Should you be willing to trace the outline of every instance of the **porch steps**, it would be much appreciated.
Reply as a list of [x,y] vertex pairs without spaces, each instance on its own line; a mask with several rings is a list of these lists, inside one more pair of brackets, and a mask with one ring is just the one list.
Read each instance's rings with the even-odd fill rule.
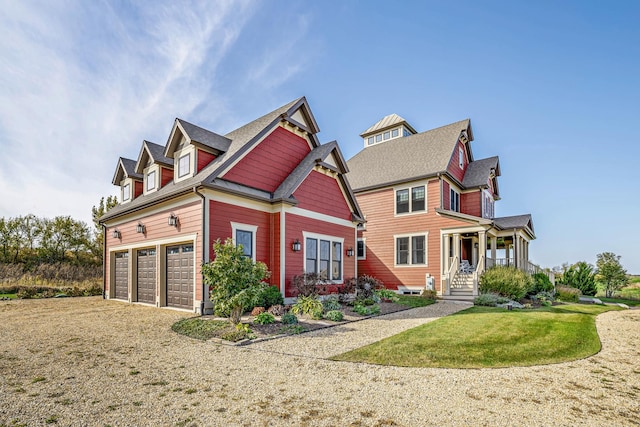
[[469,297],[473,298],[473,274],[457,273],[454,277],[450,289],[450,295],[457,297]]

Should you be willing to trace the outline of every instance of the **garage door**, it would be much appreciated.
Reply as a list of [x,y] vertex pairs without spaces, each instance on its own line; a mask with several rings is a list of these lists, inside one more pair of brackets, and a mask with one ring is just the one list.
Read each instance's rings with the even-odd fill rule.
[[145,249],[137,251],[137,301],[140,302],[155,304],[156,300],[156,249]]
[[192,244],[172,246],[167,248],[167,305],[172,307],[185,308],[189,309],[193,308],[194,274],[194,256]]
[[115,252],[115,275],[114,279],[115,289],[115,299],[128,300],[128,265],[129,255],[127,251],[122,252]]

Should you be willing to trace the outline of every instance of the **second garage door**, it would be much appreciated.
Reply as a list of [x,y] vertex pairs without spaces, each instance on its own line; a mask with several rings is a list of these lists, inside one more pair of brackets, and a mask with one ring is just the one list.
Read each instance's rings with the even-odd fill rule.
[[156,300],[156,250],[154,249],[137,250],[137,301],[146,303],[155,304]]
[[115,276],[114,280],[115,286],[115,299],[128,300],[128,265],[129,255],[127,251],[122,252],[115,252]]
[[167,248],[167,306],[191,309],[193,308],[194,272],[194,256],[192,243],[183,245],[172,246]]

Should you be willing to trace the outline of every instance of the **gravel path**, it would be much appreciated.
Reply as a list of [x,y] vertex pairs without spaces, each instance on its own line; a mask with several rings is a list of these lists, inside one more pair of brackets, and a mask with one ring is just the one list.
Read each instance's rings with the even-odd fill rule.
[[471,370],[387,367],[327,361],[321,358],[370,342],[464,307],[446,303],[341,326],[337,328],[241,347],[227,346],[193,340],[170,332],[170,324],[190,314],[90,298],[0,302],[0,425],[176,426],[282,426],[297,425],[342,426],[514,425],[597,426],[640,426],[640,309],[598,315],[597,325],[604,347],[598,355],[579,361],[538,367]]

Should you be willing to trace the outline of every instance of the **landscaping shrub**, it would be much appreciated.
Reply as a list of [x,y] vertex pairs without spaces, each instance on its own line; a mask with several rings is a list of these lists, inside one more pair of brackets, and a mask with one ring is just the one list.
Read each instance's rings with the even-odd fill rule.
[[338,297],[334,295],[330,295],[322,301],[323,306],[323,310],[326,312],[332,311],[339,310],[343,307],[342,306],[338,300]]
[[374,277],[366,275],[363,275],[357,278],[355,289],[355,296],[356,300],[374,299],[375,295],[374,291],[377,289],[380,289],[384,287],[382,282]]
[[593,266],[583,261],[573,264],[563,275],[562,282],[563,285],[579,289],[583,295],[595,296],[597,292],[597,288]]
[[325,319],[330,320],[336,322],[342,321],[344,316],[342,312],[338,310],[329,310],[324,316]]
[[435,301],[437,296],[437,292],[435,290],[431,290],[423,289],[421,292],[420,296],[425,299]]
[[372,305],[366,306],[362,304],[357,304],[353,307],[353,311],[360,315],[365,316],[376,315],[380,314],[380,306],[376,304]]
[[296,296],[305,296],[319,295],[325,291],[326,280],[316,273],[305,273],[303,274],[294,276],[291,281],[292,286],[295,288]]
[[579,296],[581,295],[581,291],[579,289],[566,286],[556,286],[556,299],[566,302],[579,302]]
[[532,278],[526,273],[513,267],[497,266],[487,270],[481,275],[479,289],[481,293],[495,293],[509,298],[515,300],[519,300],[524,297],[532,286]]
[[541,273],[536,273],[532,275],[533,282],[533,286],[529,292],[534,295],[543,292],[551,292],[554,290],[554,286],[551,282],[547,274],[540,272]]
[[277,286],[266,286],[256,297],[255,304],[262,307],[269,308],[275,305],[282,305],[284,302],[283,296]]
[[228,341],[237,342],[246,339],[254,339],[255,337],[248,324],[239,323],[235,325],[235,330],[227,332],[221,336],[222,339]]
[[254,323],[262,325],[271,324],[275,322],[275,318],[271,313],[265,312],[263,312],[256,316],[255,320],[254,318]]
[[309,296],[298,296],[296,303],[292,306],[291,311],[294,314],[300,314],[307,315],[315,319],[322,318],[323,309],[323,305],[316,295],[311,295]]
[[286,313],[281,316],[281,323],[286,324],[284,325],[289,325],[298,323],[298,320],[296,315],[291,313]]
[[352,278],[346,279],[343,284],[337,287],[338,297],[339,302],[344,303],[351,302],[355,293],[357,279],[353,277]]
[[474,305],[483,306],[495,307],[498,303],[498,295],[489,293],[485,293],[478,296],[474,299]]
[[379,298],[382,300],[387,300],[392,302],[396,302],[399,298],[397,293],[389,289],[383,288],[382,289],[378,289],[374,290],[374,294]]

